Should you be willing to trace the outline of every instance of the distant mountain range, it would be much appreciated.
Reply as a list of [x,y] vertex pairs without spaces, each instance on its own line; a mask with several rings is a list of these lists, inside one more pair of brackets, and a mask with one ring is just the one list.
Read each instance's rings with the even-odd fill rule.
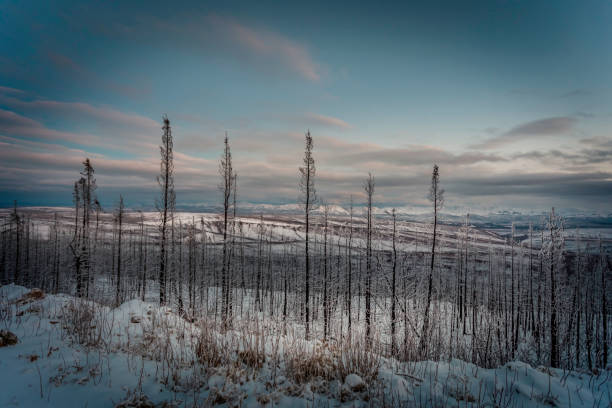
[[[531,222],[537,228],[543,224],[549,212],[538,212],[530,210],[521,211],[517,210],[501,210],[486,212],[481,210],[476,212],[469,212],[469,223],[474,226],[487,229],[508,228],[514,222],[517,229],[526,229]],[[565,228],[612,228],[612,212],[602,213],[581,211],[576,209],[555,209],[556,212],[565,218]],[[242,215],[256,215],[260,214],[269,215],[302,215],[303,207],[297,203],[285,204],[239,203],[237,212]],[[409,221],[428,222],[433,215],[428,207],[413,207],[405,206],[395,208],[398,219]],[[464,208],[446,208],[441,211],[440,218],[441,223],[460,225],[465,223],[468,210]],[[177,211],[190,212],[220,213],[221,207],[204,204],[196,205],[177,205]],[[329,215],[335,217],[346,217],[350,215],[348,207],[335,204],[329,204]],[[378,217],[390,217],[393,207],[373,207],[373,213]],[[45,211],[71,211],[71,207],[44,207],[26,207],[32,209],[39,209]],[[366,209],[364,205],[355,205],[353,211],[354,217],[363,217]],[[324,210],[322,205],[317,205],[313,210],[314,215],[319,216],[323,214]],[[131,210],[156,211],[152,208],[134,208]],[[107,212],[113,210],[110,208],[104,208]],[[7,212],[8,208],[0,211]]]
[[[540,225],[547,216],[549,212],[526,210],[509,210],[479,211],[473,212],[463,208],[451,208],[443,208],[441,215],[441,222],[456,224],[463,224],[469,211],[469,224],[482,227],[508,226],[513,222],[519,227],[529,225],[530,221],[533,225]],[[612,212],[601,213],[590,211],[584,211],[576,209],[554,209],[558,213],[566,218],[566,228],[573,228],[577,227],[586,228],[612,228]],[[245,214],[300,214],[304,211],[300,204],[273,204],[239,203],[238,212]],[[398,218],[405,220],[428,221],[432,215],[431,210],[427,207],[418,207],[404,206],[395,208]],[[349,216],[349,207],[334,204],[329,204],[329,214],[336,217]],[[376,216],[383,217],[390,216],[393,207],[373,207],[373,212]],[[355,217],[363,216],[366,209],[364,205],[356,205],[353,210]],[[213,207],[198,207],[198,211],[207,211],[214,212],[220,209]],[[323,214],[323,206],[319,205],[314,208],[313,213],[317,215]],[[195,208],[188,207],[184,210],[195,210]]]

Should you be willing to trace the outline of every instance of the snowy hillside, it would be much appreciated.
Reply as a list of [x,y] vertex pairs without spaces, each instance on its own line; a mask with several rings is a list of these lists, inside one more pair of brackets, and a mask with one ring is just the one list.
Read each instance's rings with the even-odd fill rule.
[[437,362],[401,362],[366,351],[357,343],[303,341],[295,328],[256,314],[236,323],[234,330],[223,332],[212,320],[187,321],[153,303],[132,300],[114,308],[64,295],[51,295],[14,285],[0,287],[0,320],[3,339],[9,331],[17,336],[17,343],[0,347],[0,406],[94,407],[163,406],[347,406],[475,406],[608,407],[611,402],[612,383],[610,371],[602,371],[599,375],[532,366],[519,362],[512,362],[495,369],[485,369],[457,360]]

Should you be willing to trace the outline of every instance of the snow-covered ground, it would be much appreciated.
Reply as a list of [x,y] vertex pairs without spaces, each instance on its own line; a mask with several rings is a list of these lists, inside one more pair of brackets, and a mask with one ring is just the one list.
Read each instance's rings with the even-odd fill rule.
[[[300,242],[304,241],[304,215],[270,214],[237,216],[236,225],[230,232],[237,239],[248,243],[259,240],[262,225],[264,229],[264,240],[269,240],[275,243]],[[431,240],[432,228],[430,222],[410,221],[398,221],[397,229],[398,237],[397,243],[399,251],[427,251]],[[36,232],[43,237],[47,236],[57,213],[58,221],[65,229],[74,224],[74,209],[59,207],[29,207],[19,209],[20,214],[32,220],[36,227]],[[193,223],[199,233],[203,232],[211,242],[222,242],[222,216],[216,213],[177,212],[173,214],[175,226],[187,226]],[[125,216],[124,229],[139,231],[141,222],[154,234],[159,223],[159,214],[155,212],[134,212],[128,211]],[[330,214],[328,234],[332,242],[339,239],[344,246],[349,233],[350,217],[339,210]],[[469,238],[473,245],[483,249],[488,247],[500,249],[504,247],[506,240],[498,234],[476,228],[470,228]],[[459,240],[464,238],[464,230],[457,226],[440,224],[438,228],[438,238],[441,250],[455,251]],[[375,245],[385,249],[391,249],[392,225],[389,217],[375,219]],[[365,220],[356,213],[353,219],[353,248],[365,248]],[[321,242],[323,238],[323,216],[320,210],[315,210],[311,218],[311,242]],[[99,236],[112,236],[113,220],[113,213],[101,213],[99,220]],[[0,219],[9,217],[11,209],[0,209]],[[98,224],[96,216],[92,214],[92,229]]]
[[0,347],[0,406],[67,407],[152,406],[127,404],[145,398],[157,404],[166,402],[166,406],[259,406],[268,404],[276,406],[478,406],[609,407],[612,401],[612,371],[602,371],[598,375],[531,366],[521,362],[512,362],[494,369],[484,369],[459,360],[439,362],[401,362],[383,357],[363,346],[360,333],[355,333],[351,342],[303,341],[300,328],[255,314],[234,324],[231,330],[222,331],[220,325],[206,320],[190,322],[153,303],[131,300],[115,308],[65,295],[44,294],[14,285],[0,286],[0,330],[8,330],[18,337],[18,344]]

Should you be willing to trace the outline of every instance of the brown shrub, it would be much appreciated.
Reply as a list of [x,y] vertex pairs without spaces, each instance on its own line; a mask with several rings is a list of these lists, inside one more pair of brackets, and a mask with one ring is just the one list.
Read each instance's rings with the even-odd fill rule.
[[78,299],[76,299],[64,306],[61,318],[63,327],[69,334],[75,342],[87,347],[96,347],[106,345],[112,340],[112,334],[113,322],[109,320],[101,307],[93,303]]
[[3,347],[17,344],[18,340],[17,336],[11,332],[6,330],[0,330],[0,347]]
[[316,345],[311,350],[307,350],[304,343],[298,342],[289,347],[285,347],[285,357],[287,373],[297,384],[309,382],[316,378],[327,380],[338,380],[343,383],[346,376],[353,373],[358,375],[368,384],[372,382],[377,378],[380,365],[380,356],[369,346],[360,340],[352,341],[347,340],[338,342],[332,344],[324,342]]
[[240,347],[237,353],[238,358],[240,362],[251,368],[260,369],[266,361],[265,344],[264,336],[258,331],[246,332],[240,336]]
[[199,363],[209,367],[218,367],[226,364],[228,360],[227,350],[220,343],[215,336],[213,330],[206,324],[202,323],[200,326],[200,332],[197,338],[195,349],[195,355]]
[[299,342],[290,347],[285,347],[285,358],[287,373],[296,383],[300,384],[309,382],[316,378],[321,378],[329,380],[334,378],[335,370],[332,351],[331,353],[328,343],[322,343],[315,345],[311,350],[307,350],[305,343]]
[[18,305],[24,305],[32,302],[38,300],[44,299],[45,295],[43,291],[41,289],[35,288],[29,292],[25,294],[15,302]]
[[351,341],[347,340],[339,343],[334,349],[334,364],[336,371],[336,376],[340,381],[344,381],[347,375],[352,374],[356,374],[362,378],[368,384],[376,379],[380,366],[380,355],[370,346],[366,342],[361,336],[357,336]]

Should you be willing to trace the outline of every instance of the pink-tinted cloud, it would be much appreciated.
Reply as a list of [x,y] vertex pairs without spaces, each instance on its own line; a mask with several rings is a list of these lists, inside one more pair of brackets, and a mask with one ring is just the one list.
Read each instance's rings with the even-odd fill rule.
[[17,89],[9,87],[4,86],[0,86],[0,93],[9,94],[23,94],[24,92],[24,91]]
[[329,116],[319,114],[311,113],[307,113],[305,116],[307,121],[323,126],[337,128],[345,130],[353,127],[350,124],[341,119]]
[[6,134],[45,139],[53,142],[60,141],[64,141],[81,144],[96,144],[96,137],[91,135],[60,131],[47,128],[40,123],[36,121],[18,114],[14,112],[0,109],[0,132]]
[[144,130],[157,130],[161,128],[161,124],[149,118],[135,114],[127,114],[112,108],[102,107],[98,107],[82,102],[65,102],[45,100],[38,100],[26,103],[33,108],[38,108],[50,110],[61,110],[67,113],[72,113],[85,115],[114,124],[125,126],[140,128]]
[[[73,16],[69,20],[78,29],[93,29],[102,34],[131,41],[169,43],[174,47],[188,47],[215,56],[229,57],[240,63],[241,67],[247,66],[264,71],[272,71],[275,75],[286,70],[310,82],[319,82],[324,75],[323,65],[316,60],[306,45],[272,29],[224,15],[202,13],[195,11],[189,13],[176,11],[160,16],[144,13],[135,15],[128,21],[106,21],[101,25],[90,26]],[[73,71],[79,75],[91,75],[83,67],[64,55],[53,52],[49,56],[56,66]]]
[[218,32],[244,52],[260,59],[265,59],[273,63],[279,63],[306,79],[315,82],[321,79],[320,68],[304,45],[298,43],[281,34],[263,29],[250,27],[233,19],[222,17],[218,15],[209,15],[206,19],[207,23],[211,25],[214,31]]
[[[147,151],[156,147],[158,137],[161,133],[161,124],[147,117],[131,113],[127,113],[108,107],[101,107],[82,102],[69,102],[32,98],[25,93],[17,97],[9,96],[0,92],[0,103],[12,109],[0,111],[0,132],[10,135],[39,138],[77,143],[82,145],[115,148],[121,146],[121,149]],[[40,121],[31,118],[42,114],[44,118],[50,116],[70,124],[79,126],[79,132],[53,130]],[[25,113],[20,115],[17,111]]]
[[[467,199],[464,190],[472,197],[486,196],[493,192],[503,196],[503,191],[495,183],[507,183],[509,191],[535,195],[541,186],[537,180],[533,186],[528,183],[531,175],[547,171],[551,174],[574,174],[575,178],[562,181],[564,188],[578,190],[580,183],[591,183],[587,194],[605,185],[612,170],[609,165],[610,151],[609,138],[601,137],[581,140],[582,149],[552,151],[545,155],[528,152],[521,155],[483,152],[476,150],[454,151],[427,145],[404,145],[394,148],[374,143],[362,143],[331,136],[323,129],[314,131],[317,191],[326,202],[345,203],[350,195],[361,197],[363,179],[371,170],[377,179],[376,200],[382,205],[386,202],[399,202],[416,205],[426,196],[432,164],[439,163],[450,203]],[[10,130],[17,135],[12,139],[0,131],[0,189],[24,189],[14,182],[16,177],[33,191],[37,188],[48,188],[54,184],[67,188],[77,177],[84,157],[92,158],[101,192],[107,190],[154,194],[158,188],[154,180],[159,171],[159,125],[152,120],[78,102],[72,103],[34,100],[32,105],[21,105],[24,111],[37,109],[62,114],[69,112],[114,123],[123,129],[121,134],[108,134],[104,140],[97,135],[80,149],[69,149],[58,141],[73,140],[81,134],[49,129],[38,121],[11,111],[0,111],[0,130]],[[230,138],[235,168],[239,176],[239,198],[244,201],[296,201],[298,193],[298,170],[303,154],[304,135],[300,132],[265,131],[248,129],[235,129]],[[175,127],[175,181],[180,200],[185,203],[194,198],[215,202],[218,198],[218,162],[222,147],[221,135],[207,135],[203,132],[200,144],[207,146],[204,152],[181,142],[182,128]],[[96,148],[96,143],[104,142],[106,147],[129,138],[133,131],[140,146],[148,142],[147,149],[122,149],[122,157],[116,157]],[[43,141],[31,140],[38,133]],[[598,170],[603,174],[598,179],[593,176]],[[510,185],[504,177],[517,182]],[[543,169],[541,161],[547,161]]]

